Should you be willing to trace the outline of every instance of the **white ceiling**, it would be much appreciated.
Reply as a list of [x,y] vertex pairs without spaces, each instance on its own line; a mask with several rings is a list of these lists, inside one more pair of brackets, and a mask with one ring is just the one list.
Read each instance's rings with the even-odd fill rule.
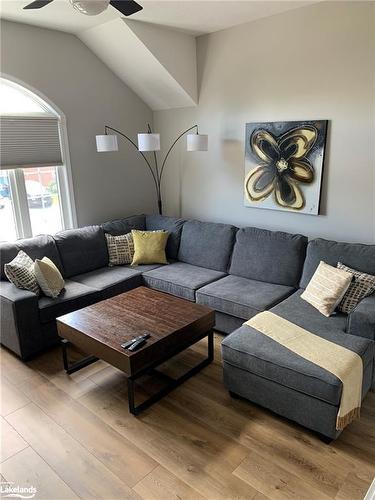
[[153,110],[195,106],[198,98],[196,72],[196,42],[194,36],[213,32],[301,7],[321,0],[310,1],[290,0],[203,0],[136,0],[143,6],[143,10],[128,18],[122,18],[121,14],[111,6],[104,12],[96,16],[86,16],[75,10],[68,0],[55,0],[44,8],[35,10],[22,10],[32,0],[0,0],[1,17],[9,20],[72,33],[82,40],[99,58]]
[[[130,19],[166,26],[196,35],[212,32],[277,14],[313,3],[317,1],[282,0],[278,1],[268,0],[259,1],[247,0],[225,0],[221,1],[213,0],[192,0],[188,1],[180,0],[137,0],[145,9],[133,15]],[[10,20],[68,32],[78,34],[86,30],[102,24],[122,16],[117,10],[111,7],[101,14],[96,16],[86,16],[78,12],[70,5],[69,0],[55,0],[44,8],[36,10],[23,10],[24,6],[32,0],[0,0],[2,18]]]

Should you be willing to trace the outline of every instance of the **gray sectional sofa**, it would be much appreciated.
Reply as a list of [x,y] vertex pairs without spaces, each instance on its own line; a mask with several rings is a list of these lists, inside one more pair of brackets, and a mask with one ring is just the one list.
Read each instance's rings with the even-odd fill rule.
[[[1,312],[1,343],[25,360],[57,343],[56,317],[144,284],[155,289],[212,307],[216,312],[216,329],[227,334],[222,344],[224,384],[233,395],[241,396],[272,410],[330,438],[338,437],[335,424],[342,387],[341,382],[327,371],[300,357],[243,323],[260,311],[269,310],[331,341],[346,347],[362,356],[364,369],[363,396],[367,393],[374,381],[375,305],[375,294],[364,299],[351,315],[336,314],[328,319],[299,297],[321,260],[335,266],[339,260],[349,266],[375,275],[375,245],[349,244],[317,239],[309,242],[304,236],[253,228],[240,228],[230,225],[178,219],[154,215],[139,215],[78,229],[64,231],[53,236],[44,235],[11,243],[0,243],[1,275],[0,290]],[[132,229],[154,230],[164,229],[170,232],[167,248],[168,265],[108,267],[108,257],[104,233],[123,234]],[[48,256],[60,269],[66,281],[66,288],[56,300],[18,289],[6,280],[2,266],[14,258],[20,248],[34,259]]]

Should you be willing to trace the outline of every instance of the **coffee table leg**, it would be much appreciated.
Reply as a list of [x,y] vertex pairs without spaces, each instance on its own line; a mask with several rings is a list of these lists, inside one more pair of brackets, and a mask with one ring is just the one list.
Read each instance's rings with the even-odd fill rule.
[[[207,333],[208,341],[208,356],[202,361],[179,378],[174,379],[160,372],[161,377],[169,382],[168,385],[137,406],[135,406],[135,380],[141,377],[144,373],[134,377],[127,377],[128,394],[129,412],[136,416],[166,395],[174,389],[190,378],[212,362],[214,358],[214,339],[213,330]],[[153,368],[148,371],[153,374],[158,375],[157,369]]]
[[81,360],[74,363],[69,363],[68,359],[68,355],[67,348],[69,341],[65,339],[61,339],[63,362],[64,368],[67,374],[71,374],[97,361],[100,359],[94,356],[90,356],[86,357]]
[[208,335],[208,358],[209,362],[212,362],[214,359],[214,335],[213,331],[210,331]]
[[133,414],[133,415],[137,415],[136,409],[134,405],[135,398],[134,397],[134,381],[132,378],[128,378],[127,381],[128,392],[128,396],[129,412]]

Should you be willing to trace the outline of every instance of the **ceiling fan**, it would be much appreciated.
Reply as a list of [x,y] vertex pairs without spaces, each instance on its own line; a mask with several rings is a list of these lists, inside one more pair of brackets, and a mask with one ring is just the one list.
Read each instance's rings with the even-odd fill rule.
[[[133,0],[70,0],[70,2],[74,8],[83,14],[88,15],[97,15],[107,9],[110,4],[125,16],[129,16],[143,9],[143,7]],[[22,8],[25,9],[39,9],[46,6],[54,0],[36,0]]]

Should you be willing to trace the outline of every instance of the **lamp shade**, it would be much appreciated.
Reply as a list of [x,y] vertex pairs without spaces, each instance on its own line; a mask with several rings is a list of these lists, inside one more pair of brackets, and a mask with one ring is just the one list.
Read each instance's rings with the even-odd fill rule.
[[152,133],[139,133],[138,136],[138,150],[141,151],[159,151],[160,149],[160,134]]
[[117,135],[97,135],[96,138],[97,151],[99,152],[103,152],[118,151]]
[[187,151],[207,151],[208,149],[208,135],[202,134],[188,134],[187,137]]

